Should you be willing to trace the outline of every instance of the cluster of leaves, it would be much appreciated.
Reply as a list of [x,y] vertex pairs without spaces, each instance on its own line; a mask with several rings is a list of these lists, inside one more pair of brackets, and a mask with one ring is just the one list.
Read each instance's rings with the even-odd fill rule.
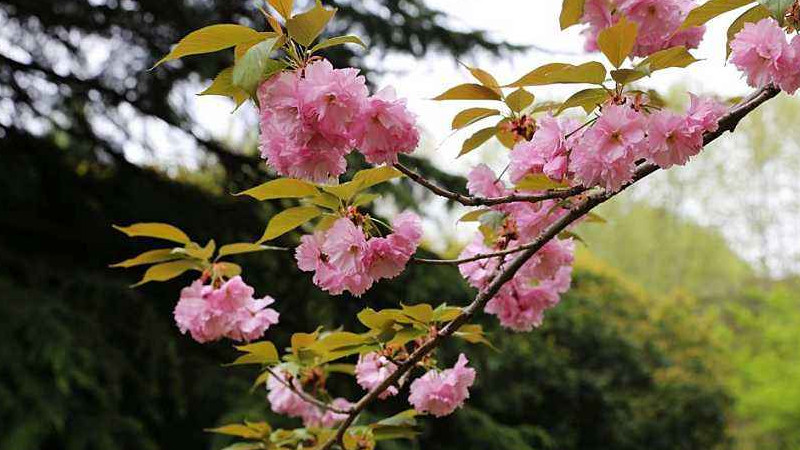
[[[301,67],[318,52],[324,49],[349,43],[366,46],[358,37],[350,35],[330,38],[313,45],[335,14],[336,8],[325,8],[319,0],[310,10],[293,15],[294,0],[267,0],[268,4],[277,12],[278,18],[265,9],[261,9],[272,31],[260,32],[245,26],[233,24],[216,24],[194,31],[181,40],[170,52],[154,66],[190,55],[204,54],[234,48],[235,63],[218,74],[211,86],[199,95],[218,95],[232,98],[236,103],[237,107],[249,99],[257,102],[256,91],[261,82],[290,67]],[[282,52],[275,59],[273,53]]]

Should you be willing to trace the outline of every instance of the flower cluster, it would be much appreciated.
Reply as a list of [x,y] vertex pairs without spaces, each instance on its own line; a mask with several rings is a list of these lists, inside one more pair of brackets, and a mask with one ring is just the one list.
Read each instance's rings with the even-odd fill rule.
[[512,152],[510,173],[512,181],[518,182],[530,175],[543,174],[556,181],[567,181],[571,183],[580,183],[587,187],[602,186],[611,191],[616,191],[632,180],[637,160],[648,160],[664,168],[686,164],[690,158],[702,150],[704,133],[718,129],[718,121],[725,111],[724,105],[712,99],[693,96],[687,113],[679,114],[663,110],[652,113],[627,100],[622,104],[609,103],[603,107],[601,115],[589,128],[581,129],[573,119],[557,119],[548,116],[540,120],[540,126],[531,141],[523,142],[517,145]]
[[464,401],[469,397],[469,389],[475,381],[476,374],[474,369],[467,367],[468,361],[464,354],[460,354],[456,365],[452,368],[441,371],[431,370],[410,384],[410,390],[409,401],[417,412],[431,414],[437,417],[447,416],[463,405]]
[[[560,300],[560,295],[568,290],[571,280],[571,265],[573,261],[574,244],[571,239],[554,239],[546,245],[520,269],[512,280],[505,284],[485,308],[486,312],[498,316],[502,325],[516,331],[529,331],[542,323],[544,311],[556,305]],[[489,243],[484,234],[478,235],[462,252],[459,258],[469,258],[474,256],[517,247],[533,240],[550,224],[565,212],[552,201],[537,203],[516,203],[494,207],[491,214],[502,215],[502,221]],[[462,264],[459,268],[462,274],[473,287],[480,289],[486,288],[504,264],[514,259],[516,255],[511,254],[503,258],[488,258]],[[510,192],[487,166],[481,165],[472,170],[468,177],[468,187],[471,193],[477,195],[505,195]]]
[[747,23],[731,42],[731,62],[746,74],[748,83],[754,87],[761,87],[774,83],[787,93],[792,94],[800,88],[800,36],[795,36],[789,43],[786,33],[782,30],[777,21],[771,18],[767,18],[755,23]]
[[220,286],[205,284],[203,280],[197,280],[181,291],[180,299],[174,310],[175,321],[182,333],[190,332],[192,338],[201,343],[215,341],[225,337],[238,341],[250,341],[260,338],[269,327],[278,323],[279,313],[268,307],[275,300],[268,296],[261,299],[253,299],[254,289],[246,284],[238,275]]
[[394,278],[401,273],[421,242],[422,231],[419,219],[415,214],[407,212],[397,216],[393,222],[394,232],[385,237],[368,237],[362,226],[355,223],[364,221],[361,216],[340,218],[327,230],[304,236],[296,250],[296,257],[300,270],[314,272],[313,282],[322,289],[337,296],[347,290],[354,295],[359,296],[366,292],[376,280]]
[[705,32],[705,27],[680,28],[691,10],[697,6],[697,2],[693,0],[586,0],[581,22],[587,24],[585,46],[587,51],[598,51],[597,39],[601,32],[619,22],[622,17],[638,25],[638,34],[632,55],[644,57],[661,50],[677,46],[684,46],[688,48],[695,48],[699,46]]
[[[297,392],[303,392],[301,384],[296,378],[290,376],[285,373],[277,374],[281,379],[271,375],[267,381],[268,398],[272,410],[276,413],[292,417],[298,417],[302,419],[305,426],[313,428],[330,428],[347,418],[346,414],[319,407],[303,399]],[[331,407],[341,411],[346,410],[352,407],[352,403],[343,398],[336,398],[329,403]],[[293,389],[288,386],[293,386]]]
[[308,64],[304,69],[280,73],[262,84],[258,92],[260,108],[261,154],[275,171],[281,175],[321,182],[326,182],[346,171],[345,156],[355,148],[359,148],[369,163],[396,163],[398,153],[410,153],[417,147],[419,135],[414,118],[406,108],[404,101],[396,99],[393,89],[385,89],[370,98],[364,79],[355,68],[336,69],[325,59]]

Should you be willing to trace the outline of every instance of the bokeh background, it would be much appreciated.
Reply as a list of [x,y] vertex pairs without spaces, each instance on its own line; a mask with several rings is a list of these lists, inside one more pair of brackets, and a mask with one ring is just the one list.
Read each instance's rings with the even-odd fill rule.
[[[147,69],[187,32],[215,22],[232,22],[264,28],[254,0],[0,0],[0,449],[220,449],[229,442],[202,429],[240,419],[265,419],[280,427],[294,424],[270,413],[263,391],[251,392],[252,370],[220,367],[235,354],[228,342],[202,346],[177,332],[170,315],[185,279],[130,290],[138,274],[112,271],[106,267],[145,248],[112,231],[111,225],[160,220],[178,225],[200,241],[255,241],[269,216],[287,204],[258,203],[230,196],[271,176],[257,155],[256,114],[247,107],[235,113],[225,100],[195,96],[231,58],[228,54],[186,59],[151,72]],[[482,318],[499,350],[468,348],[480,376],[467,407],[445,420],[424,420],[418,441],[381,444],[384,449],[770,449],[800,449],[800,282],[800,176],[800,101],[783,95],[757,112],[688,167],[660,174],[601,210],[608,225],[584,225],[574,287],[540,330],[526,334],[504,333],[491,318]],[[505,150],[490,146],[453,163],[463,135],[449,136],[448,124],[455,108],[425,100],[468,77],[457,61],[480,66],[509,81],[541,63],[584,59],[579,31],[557,32],[558,0],[326,0],[340,9],[329,34],[358,33],[370,49],[337,48],[326,54],[336,65],[361,67],[374,87],[393,84],[409,101],[426,133],[422,147],[408,162],[453,189],[463,189],[463,170],[478,161],[502,167]],[[290,255],[272,253],[240,257],[248,280],[261,292],[278,298],[283,323],[269,335],[276,343],[287,344],[289,331],[352,325],[353,315],[367,305],[378,308],[426,300],[464,305],[473,295],[454,268],[413,267],[399,279],[380,285],[362,299],[326,296],[293,266]],[[676,104],[686,101],[685,89],[731,98],[747,91],[734,69],[723,65],[725,15],[698,52],[703,60],[688,77],[682,72],[647,82]],[[426,251],[448,256],[457,252],[472,229],[455,221],[462,211],[404,182],[385,187],[378,215],[419,205],[426,218]],[[380,404],[375,414],[408,408],[397,398]],[[353,399],[360,392],[342,379],[339,392]],[[536,91],[541,100],[559,97],[558,88]],[[442,350],[446,361],[465,348],[454,345]],[[290,234],[280,243],[293,246],[298,236]]]

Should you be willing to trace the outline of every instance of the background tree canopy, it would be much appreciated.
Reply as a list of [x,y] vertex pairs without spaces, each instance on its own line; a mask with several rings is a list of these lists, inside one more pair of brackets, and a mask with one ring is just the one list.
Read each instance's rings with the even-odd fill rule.
[[[275,207],[227,196],[268,176],[252,145],[234,146],[210,136],[192,117],[191,95],[231,61],[209,58],[187,60],[153,72],[146,71],[184,33],[213,22],[234,22],[263,27],[253,1],[61,0],[57,2],[0,0],[0,201],[4,212],[0,217],[0,375],[0,449],[133,449],[222,448],[226,441],[201,430],[239,418],[284,420],[270,414],[262,391],[249,393],[253,375],[245,369],[220,367],[234,356],[228,343],[201,346],[178,333],[171,318],[178,288],[188,280],[129,290],[133,277],[110,271],[106,266],[138,250],[111,230],[110,224],[154,220],[174,223],[201,239],[250,240]],[[748,266],[728,249],[723,239],[665,211],[638,204],[636,246],[615,245],[633,229],[585,231],[591,245],[580,263],[574,288],[538,332],[518,335],[500,333],[492,319],[483,321],[499,350],[469,349],[481,376],[468,408],[443,421],[426,421],[419,441],[387,444],[383,448],[613,449],[697,449],[764,444],[785,449],[796,447],[797,401],[775,409],[786,391],[769,388],[795,378],[796,368],[778,372],[760,370],[792,355],[797,311],[789,290],[747,292],[725,306],[731,280],[752,280]],[[519,51],[480,32],[458,31],[422,0],[336,1],[339,12],[331,34],[357,33],[369,41],[371,52],[422,55],[434,51],[455,59],[475,50],[498,53]],[[309,330],[319,323],[335,327],[337,317],[354,317],[366,300],[326,297],[289,263],[290,254],[246,255],[248,278],[259,291],[279,298],[283,324],[274,331],[274,341],[286,344],[288,329]],[[625,280],[593,254],[628,272],[642,258],[619,249],[641,248],[666,219],[686,232],[658,249],[678,257],[689,240],[702,240],[720,267],[680,267],[662,263],[665,272],[646,280],[647,292]],[[375,309],[432,297],[461,306],[473,295],[455,269],[415,269],[373,290],[366,299]],[[142,130],[151,128],[170,138],[169,144],[190,148],[198,170],[187,172],[131,163],[131,152],[163,152]],[[351,65],[378,72],[345,47],[326,55],[338,65]],[[461,188],[464,181],[418,161],[419,167],[452,187]],[[388,193],[400,204],[409,204],[407,185]],[[441,357],[452,361],[459,349],[450,346]],[[622,221],[627,213],[608,210],[608,218]],[[356,397],[355,386],[341,386],[342,395]],[[774,330],[769,340],[762,340],[765,327]],[[594,248],[595,241],[612,243],[607,248]],[[675,294],[674,285],[686,286],[685,292]],[[295,243],[297,236],[286,236],[284,244]],[[387,410],[403,407],[388,401]]]

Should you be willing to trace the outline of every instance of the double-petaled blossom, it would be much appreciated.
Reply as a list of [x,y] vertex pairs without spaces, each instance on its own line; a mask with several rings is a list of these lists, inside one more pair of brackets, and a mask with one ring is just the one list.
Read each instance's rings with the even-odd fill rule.
[[[355,374],[357,383],[364,389],[369,391],[378,386],[397,370],[397,366],[386,357],[376,352],[372,352],[360,356],[355,368]],[[384,399],[390,396],[395,396],[398,392],[398,387],[391,385],[379,395],[379,398]]]
[[181,291],[180,299],[174,310],[175,321],[182,333],[189,332],[193,339],[201,343],[215,341],[225,337],[238,341],[250,341],[260,338],[269,327],[278,323],[280,315],[273,309],[267,307],[275,301],[269,296],[259,299],[253,298],[254,290],[237,275],[216,288],[212,285],[204,284],[203,280],[197,280]]
[[588,28],[584,32],[586,39],[585,47],[589,51],[598,51],[597,38],[602,31],[618,23],[622,17],[637,25],[637,38],[632,52],[633,56],[644,57],[661,50],[680,45],[690,48],[698,47],[705,32],[705,27],[692,27],[681,30],[681,26],[691,10],[698,5],[695,0],[586,0],[584,7],[584,13],[580,22],[587,24]]
[[469,389],[474,383],[476,374],[474,369],[467,367],[468,361],[465,355],[460,354],[456,365],[452,368],[441,371],[431,370],[410,384],[409,401],[417,412],[431,414],[437,417],[447,416],[463,405],[464,401],[469,397]]
[[718,121],[725,111],[725,106],[713,99],[696,97],[692,94],[690,108],[686,114],[679,114],[667,111],[659,111],[648,117],[647,142],[642,148],[640,156],[644,157],[665,169],[677,165],[683,165],[702,150],[704,133],[718,129]]
[[261,153],[271,167],[281,175],[321,182],[326,182],[346,171],[345,156],[356,147],[360,148],[370,163],[395,163],[398,153],[410,153],[416,148],[419,138],[414,118],[407,109],[403,100],[396,100],[393,89],[386,89],[369,98],[364,77],[354,68],[336,69],[326,60],[318,60],[301,70],[282,72],[263,83],[258,91],[260,109]]
[[561,181],[568,177],[568,166],[570,145],[573,141],[567,136],[579,129],[580,125],[575,119],[566,119],[560,120],[548,115],[538,121],[538,128],[530,141],[524,141],[516,145],[511,154],[510,169],[510,177],[512,182],[517,183],[529,175],[543,174],[555,181]]
[[643,114],[626,105],[612,105],[604,106],[601,116],[595,124],[585,131],[571,152],[570,169],[586,186],[602,186],[611,191],[617,191],[626,183],[631,181],[638,153],[645,138],[646,121]]
[[416,127],[415,118],[407,109],[405,100],[397,99],[394,89],[390,88],[385,88],[368,99],[356,123],[354,132],[358,139],[357,146],[368,162],[375,164],[392,164],[397,163],[397,155],[401,153],[408,154],[415,150],[419,142],[419,132]]
[[[275,376],[271,376],[267,379],[266,386],[268,391],[267,398],[270,403],[271,409],[276,413],[292,417],[301,418],[306,427],[321,428],[329,428],[344,420],[348,416],[338,411],[345,411],[352,407],[352,403],[342,398],[335,398],[329,405],[336,410],[324,409],[302,398],[297,392],[303,392],[301,383],[295,378],[289,376],[285,373],[278,372]],[[293,389],[289,387],[290,381]]]
[[786,34],[775,19],[767,18],[755,23],[747,23],[731,42],[731,62],[747,76],[748,84],[754,87],[762,87],[771,83],[777,85],[789,94],[793,94],[800,86],[800,39],[796,36],[789,42]]
[[354,295],[359,296],[366,292],[376,280],[394,278],[401,273],[421,242],[422,231],[419,219],[415,214],[406,211],[394,219],[394,232],[385,237],[374,237],[368,238],[363,229],[348,218],[340,218],[327,230],[304,236],[296,250],[296,257],[300,270],[314,272],[313,282],[322,289],[337,296],[347,290]]

